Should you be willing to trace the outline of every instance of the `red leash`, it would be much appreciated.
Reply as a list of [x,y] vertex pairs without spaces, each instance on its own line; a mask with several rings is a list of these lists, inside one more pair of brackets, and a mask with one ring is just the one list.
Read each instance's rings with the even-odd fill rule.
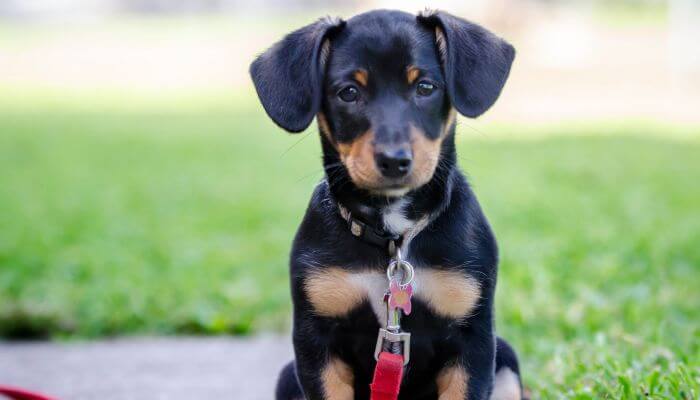
[[397,400],[403,375],[404,359],[402,355],[389,353],[383,350],[379,355],[374,374],[373,381],[370,386],[371,392],[370,400]]
[[40,394],[32,392],[27,391],[23,389],[13,387],[5,386],[0,385],[0,395],[3,395],[13,400],[57,400],[57,399]]

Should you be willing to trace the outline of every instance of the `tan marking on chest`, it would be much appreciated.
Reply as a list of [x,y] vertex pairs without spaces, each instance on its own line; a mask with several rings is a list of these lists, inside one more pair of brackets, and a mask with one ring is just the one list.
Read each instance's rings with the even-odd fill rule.
[[334,317],[343,316],[356,307],[365,299],[367,294],[365,289],[361,286],[353,276],[358,274],[352,274],[339,268],[328,268],[310,273],[305,280],[304,284],[306,293],[309,300],[312,304],[316,313],[323,316]]
[[350,400],[354,399],[354,391],[353,386],[354,376],[350,367],[342,361],[336,358],[332,358],[324,368],[322,374],[323,387],[327,399]]
[[[383,297],[388,285],[385,274],[377,271],[351,272],[337,267],[330,267],[310,272],[303,283],[307,297],[318,315],[330,317],[340,317],[346,315],[365,301],[369,301],[380,324],[385,323],[386,315]],[[449,271],[426,268],[416,268],[414,296],[423,301],[437,314],[449,318],[460,319],[469,315],[480,297],[480,287],[475,279],[458,271]]]
[[420,278],[418,292],[420,298],[427,302],[431,309],[442,316],[459,319],[469,316],[480,298],[481,292],[479,283],[472,277],[456,271],[432,270],[427,274],[421,274]]
[[466,398],[467,394],[469,377],[463,367],[459,366],[450,366],[443,369],[438,375],[436,381],[438,389],[438,400],[462,400]]

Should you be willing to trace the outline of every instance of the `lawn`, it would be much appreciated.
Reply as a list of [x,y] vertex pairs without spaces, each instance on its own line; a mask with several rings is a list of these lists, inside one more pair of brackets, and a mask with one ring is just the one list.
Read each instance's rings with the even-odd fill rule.
[[[183,112],[176,107],[139,112],[137,108],[83,110],[46,104],[44,108],[18,107],[0,114],[0,335],[7,338],[27,337],[78,338],[133,334],[239,334],[288,329],[290,308],[286,265],[291,239],[315,184],[322,178],[316,132],[293,136],[280,133],[257,109],[241,108],[233,101]],[[698,129],[639,123],[565,125],[553,127],[477,126],[464,122],[459,127],[460,164],[469,176],[499,240],[502,257],[496,306],[498,329],[521,353],[526,382],[537,398],[696,398],[700,393],[700,134]]]

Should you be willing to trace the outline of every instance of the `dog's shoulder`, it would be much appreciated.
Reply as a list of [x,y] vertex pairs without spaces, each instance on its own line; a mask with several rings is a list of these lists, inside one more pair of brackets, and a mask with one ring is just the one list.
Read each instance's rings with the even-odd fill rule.
[[[335,234],[339,234],[341,229],[340,222],[334,214],[337,212],[331,199],[327,182],[323,179],[315,188],[301,222],[298,228],[292,245],[291,260],[292,267],[297,264],[302,263],[310,256],[309,252],[318,252],[327,247],[327,240]],[[314,256],[314,262],[318,262],[319,256]]]
[[428,264],[443,264],[448,263],[451,268],[465,268],[481,275],[485,273],[489,276],[494,273],[498,258],[498,249],[495,237],[488,221],[481,208],[477,198],[463,174],[456,170],[453,179],[449,204],[435,220],[415,238],[412,244],[412,253],[417,255]]
[[328,184],[324,179],[315,189],[304,216],[295,236],[292,248],[290,263],[293,276],[305,274],[308,270],[333,266],[337,266],[345,268],[352,268],[357,266],[368,267],[378,267],[377,261],[385,257],[385,250],[362,241],[352,236],[346,221],[341,216],[337,204],[332,198]]
[[326,230],[336,228],[339,224],[336,216],[337,210],[336,206],[331,197],[328,183],[325,179],[318,183],[313,192],[299,228],[295,239],[295,243],[312,239],[315,237],[323,237]]

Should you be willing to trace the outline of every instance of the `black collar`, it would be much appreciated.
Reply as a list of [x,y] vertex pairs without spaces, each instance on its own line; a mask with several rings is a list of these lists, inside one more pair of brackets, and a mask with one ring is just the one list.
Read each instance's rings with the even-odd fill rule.
[[394,254],[396,249],[400,245],[403,238],[402,235],[396,234],[388,231],[384,228],[381,212],[374,208],[363,205],[358,205],[351,208],[338,202],[338,206],[341,216],[347,223],[352,235],[363,241],[387,250],[391,256]]

